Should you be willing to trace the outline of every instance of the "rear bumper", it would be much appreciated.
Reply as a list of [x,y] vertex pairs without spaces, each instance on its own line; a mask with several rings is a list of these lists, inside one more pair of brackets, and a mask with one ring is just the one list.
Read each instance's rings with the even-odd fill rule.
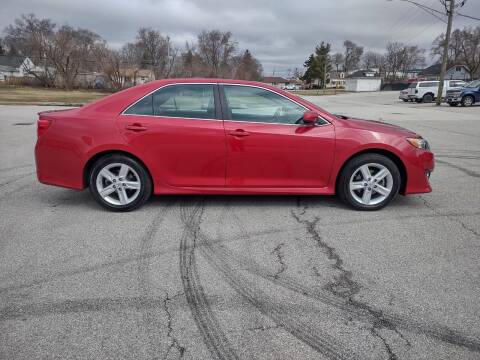
[[37,178],[39,182],[49,185],[53,185],[78,190],[84,189],[83,183],[82,162],[80,157],[72,150],[63,148],[56,143],[51,142],[43,138],[37,140],[35,148],[35,158]]

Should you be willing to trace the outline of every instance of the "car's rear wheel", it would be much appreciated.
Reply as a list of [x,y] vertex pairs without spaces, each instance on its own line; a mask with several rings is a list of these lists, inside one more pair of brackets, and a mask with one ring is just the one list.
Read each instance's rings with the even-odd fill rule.
[[401,175],[397,166],[392,160],[385,156],[373,153],[366,153],[358,156],[350,160],[343,169],[340,175],[337,188],[337,193],[341,200],[351,207],[358,210],[377,210],[382,208],[388,204],[398,193],[401,182]]
[[422,99],[423,102],[425,103],[429,103],[433,101],[434,99],[433,95],[431,94],[425,94]]
[[95,200],[101,205],[110,210],[117,211],[130,211],[136,209],[147,201],[151,194],[152,190],[152,184],[148,173],[144,166],[134,159],[125,155],[115,154],[111,154],[103,157],[96,161],[91,170],[89,181],[90,190]]
[[474,103],[474,98],[472,96],[468,95],[467,95],[462,98],[462,106],[467,107],[472,106]]

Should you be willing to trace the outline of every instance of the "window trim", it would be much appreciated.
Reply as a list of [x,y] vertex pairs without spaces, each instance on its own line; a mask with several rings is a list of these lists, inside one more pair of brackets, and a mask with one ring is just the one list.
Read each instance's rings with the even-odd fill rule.
[[[120,114],[126,116],[132,116],[151,117],[173,119],[200,120],[215,121],[223,121],[222,116],[220,109],[220,97],[218,89],[218,84],[209,82],[198,82],[192,83],[175,83],[165,84],[149,92],[131,104],[126,107]],[[216,118],[199,118],[181,117],[158,115],[153,115],[130,114],[124,113],[148,96],[153,95],[157,91],[170,86],[177,86],[179,85],[213,85],[214,104],[215,110],[215,114]]]
[[[223,86],[238,86],[258,88],[273,93],[282,97],[294,103],[308,111],[312,110],[311,109],[288,97],[284,95],[270,89],[261,86],[246,84],[224,83],[219,83],[220,97],[220,103],[222,108],[222,112],[224,121],[229,121],[241,123],[250,123],[255,124],[274,125],[297,126],[312,126],[307,124],[291,124],[271,122],[259,122],[251,121],[233,120],[227,118],[228,110],[228,104]],[[324,124],[315,124],[314,126],[320,127],[321,126],[331,125],[331,123],[322,116],[318,115],[318,117],[324,121]]]
[[[296,124],[274,123],[243,121],[239,121],[227,119],[228,107],[223,87],[223,85],[238,86],[259,88],[260,89],[271,92],[293,102],[308,111],[311,109],[288,97],[280,93],[264,87],[256,85],[232,83],[200,82],[179,82],[177,83],[173,83],[165,84],[152,90],[126,107],[120,114],[126,116],[154,117],[161,118],[195,120],[204,121],[202,120],[213,121],[232,121],[240,123],[248,123],[269,125],[300,126],[312,126],[307,124]],[[175,86],[178,85],[213,85],[214,91],[214,98],[216,118],[215,119],[205,118],[197,118],[179,117],[155,115],[126,114],[125,112],[139,102],[148,96],[159,90],[169,86]],[[319,115],[318,116],[325,124],[314,124],[315,127],[327,126],[333,124],[323,117]]]

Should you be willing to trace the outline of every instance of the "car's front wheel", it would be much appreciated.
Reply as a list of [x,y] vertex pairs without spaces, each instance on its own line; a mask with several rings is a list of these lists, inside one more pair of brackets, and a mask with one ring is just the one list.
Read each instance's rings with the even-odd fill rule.
[[468,107],[473,105],[474,103],[474,98],[472,96],[468,95],[467,95],[462,98],[462,102],[461,103],[463,107]]
[[360,155],[350,160],[345,166],[341,172],[337,186],[337,193],[341,200],[353,208],[359,210],[377,210],[382,208],[388,204],[398,193],[401,182],[401,174],[396,164],[389,158],[379,154],[370,153]]
[[119,154],[112,154],[103,157],[96,161],[91,169],[89,181],[90,190],[95,200],[101,205],[110,210],[117,211],[130,211],[137,208],[147,201],[151,194],[152,190],[152,183],[149,175],[145,167],[136,160],[130,157]]

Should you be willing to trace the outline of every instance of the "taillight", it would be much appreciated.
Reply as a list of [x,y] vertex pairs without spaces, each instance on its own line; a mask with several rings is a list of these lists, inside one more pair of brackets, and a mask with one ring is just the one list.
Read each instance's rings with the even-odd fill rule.
[[43,135],[47,130],[51,124],[51,120],[45,119],[39,119],[37,122],[37,136],[39,137]]

